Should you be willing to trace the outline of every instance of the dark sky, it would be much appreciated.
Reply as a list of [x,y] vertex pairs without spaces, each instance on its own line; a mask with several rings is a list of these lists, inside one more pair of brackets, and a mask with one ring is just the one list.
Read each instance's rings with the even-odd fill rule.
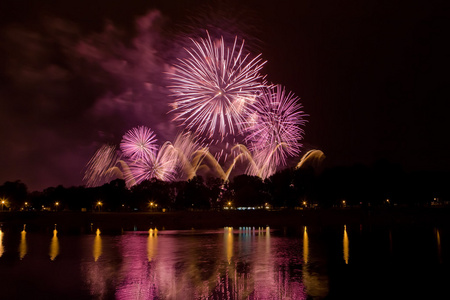
[[180,54],[187,34],[194,36],[205,29],[226,37],[242,36],[250,49],[268,61],[263,70],[270,82],[283,84],[300,98],[305,110],[309,115],[304,142],[305,150],[320,149],[325,153],[329,165],[371,164],[380,159],[401,164],[405,170],[450,170],[450,159],[448,107],[449,95],[449,38],[450,18],[448,1],[365,1],[355,0],[333,1],[328,0],[280,1],[84,1],[35,1],[3,0],[0,4],[0,182],[22,180],[32,191],[58,185],[70,186],[82,184],[84,167],[97,148],[105,142],[118,143],[125,131],[140,124],[153,128],[161,143],[174,137],[177,130],[167,114],[170,98],[164,75]]

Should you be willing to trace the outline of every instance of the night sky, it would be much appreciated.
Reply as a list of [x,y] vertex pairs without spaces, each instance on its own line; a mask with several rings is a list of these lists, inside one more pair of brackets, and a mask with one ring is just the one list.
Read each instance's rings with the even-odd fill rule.
[[328,1],[307,0],[297,1],[110,1],[58,1],[42,0],[36,1],[2,0],[0,7],[0,182],[22,180],[31,191],[61,184],[65,186],[81,185],[85,165],[96,150],[104,143],[119,143],[123,134],[134,126],[145,125],[154,129],[160,143],[173,139],[178,130],[167,114],[171,100],[164,75],[180,55],[189,35],[195,36],[207,29],[213,34],[222,34],[227,39],[236,35],[245,38],[247,47],[256,55],[260,53],[267,62],[263,70],[270,82],[282,84],[301,99],[305,112],[309,114],[304,141],[304,150],[319,149],[324,152],[328,166],[361,164],[370,165],[381,158],[400,165],[406,170],[450,170],[450,160],[448,104],[449,99],[449,38],[450,18],[448,1],[362,1],[358,0]]

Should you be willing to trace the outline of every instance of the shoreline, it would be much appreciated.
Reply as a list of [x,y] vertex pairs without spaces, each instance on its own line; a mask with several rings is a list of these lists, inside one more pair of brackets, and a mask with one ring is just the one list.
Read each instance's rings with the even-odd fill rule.
[[387,208],[369,209],[349,208],[347,209],[328,209],[285,211],[188,211],[164,212],[4,212],[0,213],[0,223],[3,229],[9,228],[22,229],[25,223],[27,230],[53,230],[56,223],[59,230],[74,232],[90,232],[95,227],[107,232],[142,230],[146,231],[152,228],[171,230],[194,229],[213,229],[227,227],[264,227],[279,228],[288,227],[292,228],[306,226],[370,225],[379,226],[410,226],[419,225],[450,226],[450,208]]

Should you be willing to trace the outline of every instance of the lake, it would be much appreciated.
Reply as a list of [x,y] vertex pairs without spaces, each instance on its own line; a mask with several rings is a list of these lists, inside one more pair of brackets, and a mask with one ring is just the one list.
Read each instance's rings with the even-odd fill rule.
[[137,229],[129,231],[104,232],[94,224],[82,233],[51,228],[19,228],[3,222],[0,234],[0,299],[405,299],[449,298],[447,286],[450,278],[449,259],[449,228],[413,225],[378,226],[352,225],[303,226],[279,228],[261,227],[229,227],[207,230],[164,230],[160,228]]

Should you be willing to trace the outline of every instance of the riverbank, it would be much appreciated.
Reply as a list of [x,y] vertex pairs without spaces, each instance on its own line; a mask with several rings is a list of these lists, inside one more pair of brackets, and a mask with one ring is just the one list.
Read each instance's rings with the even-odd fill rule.
[[102,212],[98,213],[66,212],[6,212],[0,213],[0,223],[3,228],[22,228],[25,223],[28,230],[52,229],[56,223],[59,230],[88,232],[95,228],[100,228],[104,231],[148,230],[149,228],[166,229],[213,229],[227,226],[236,227],[264,227],[269,226],[273,228],[309,226],[314,225],[378,225],[382,226],[405,225],[428,225],[443,226],[450,225],[450,208],[387,208],[385,209],[329,209],[286,211],[203,211],[181,212],[126,212],[114,213]]

